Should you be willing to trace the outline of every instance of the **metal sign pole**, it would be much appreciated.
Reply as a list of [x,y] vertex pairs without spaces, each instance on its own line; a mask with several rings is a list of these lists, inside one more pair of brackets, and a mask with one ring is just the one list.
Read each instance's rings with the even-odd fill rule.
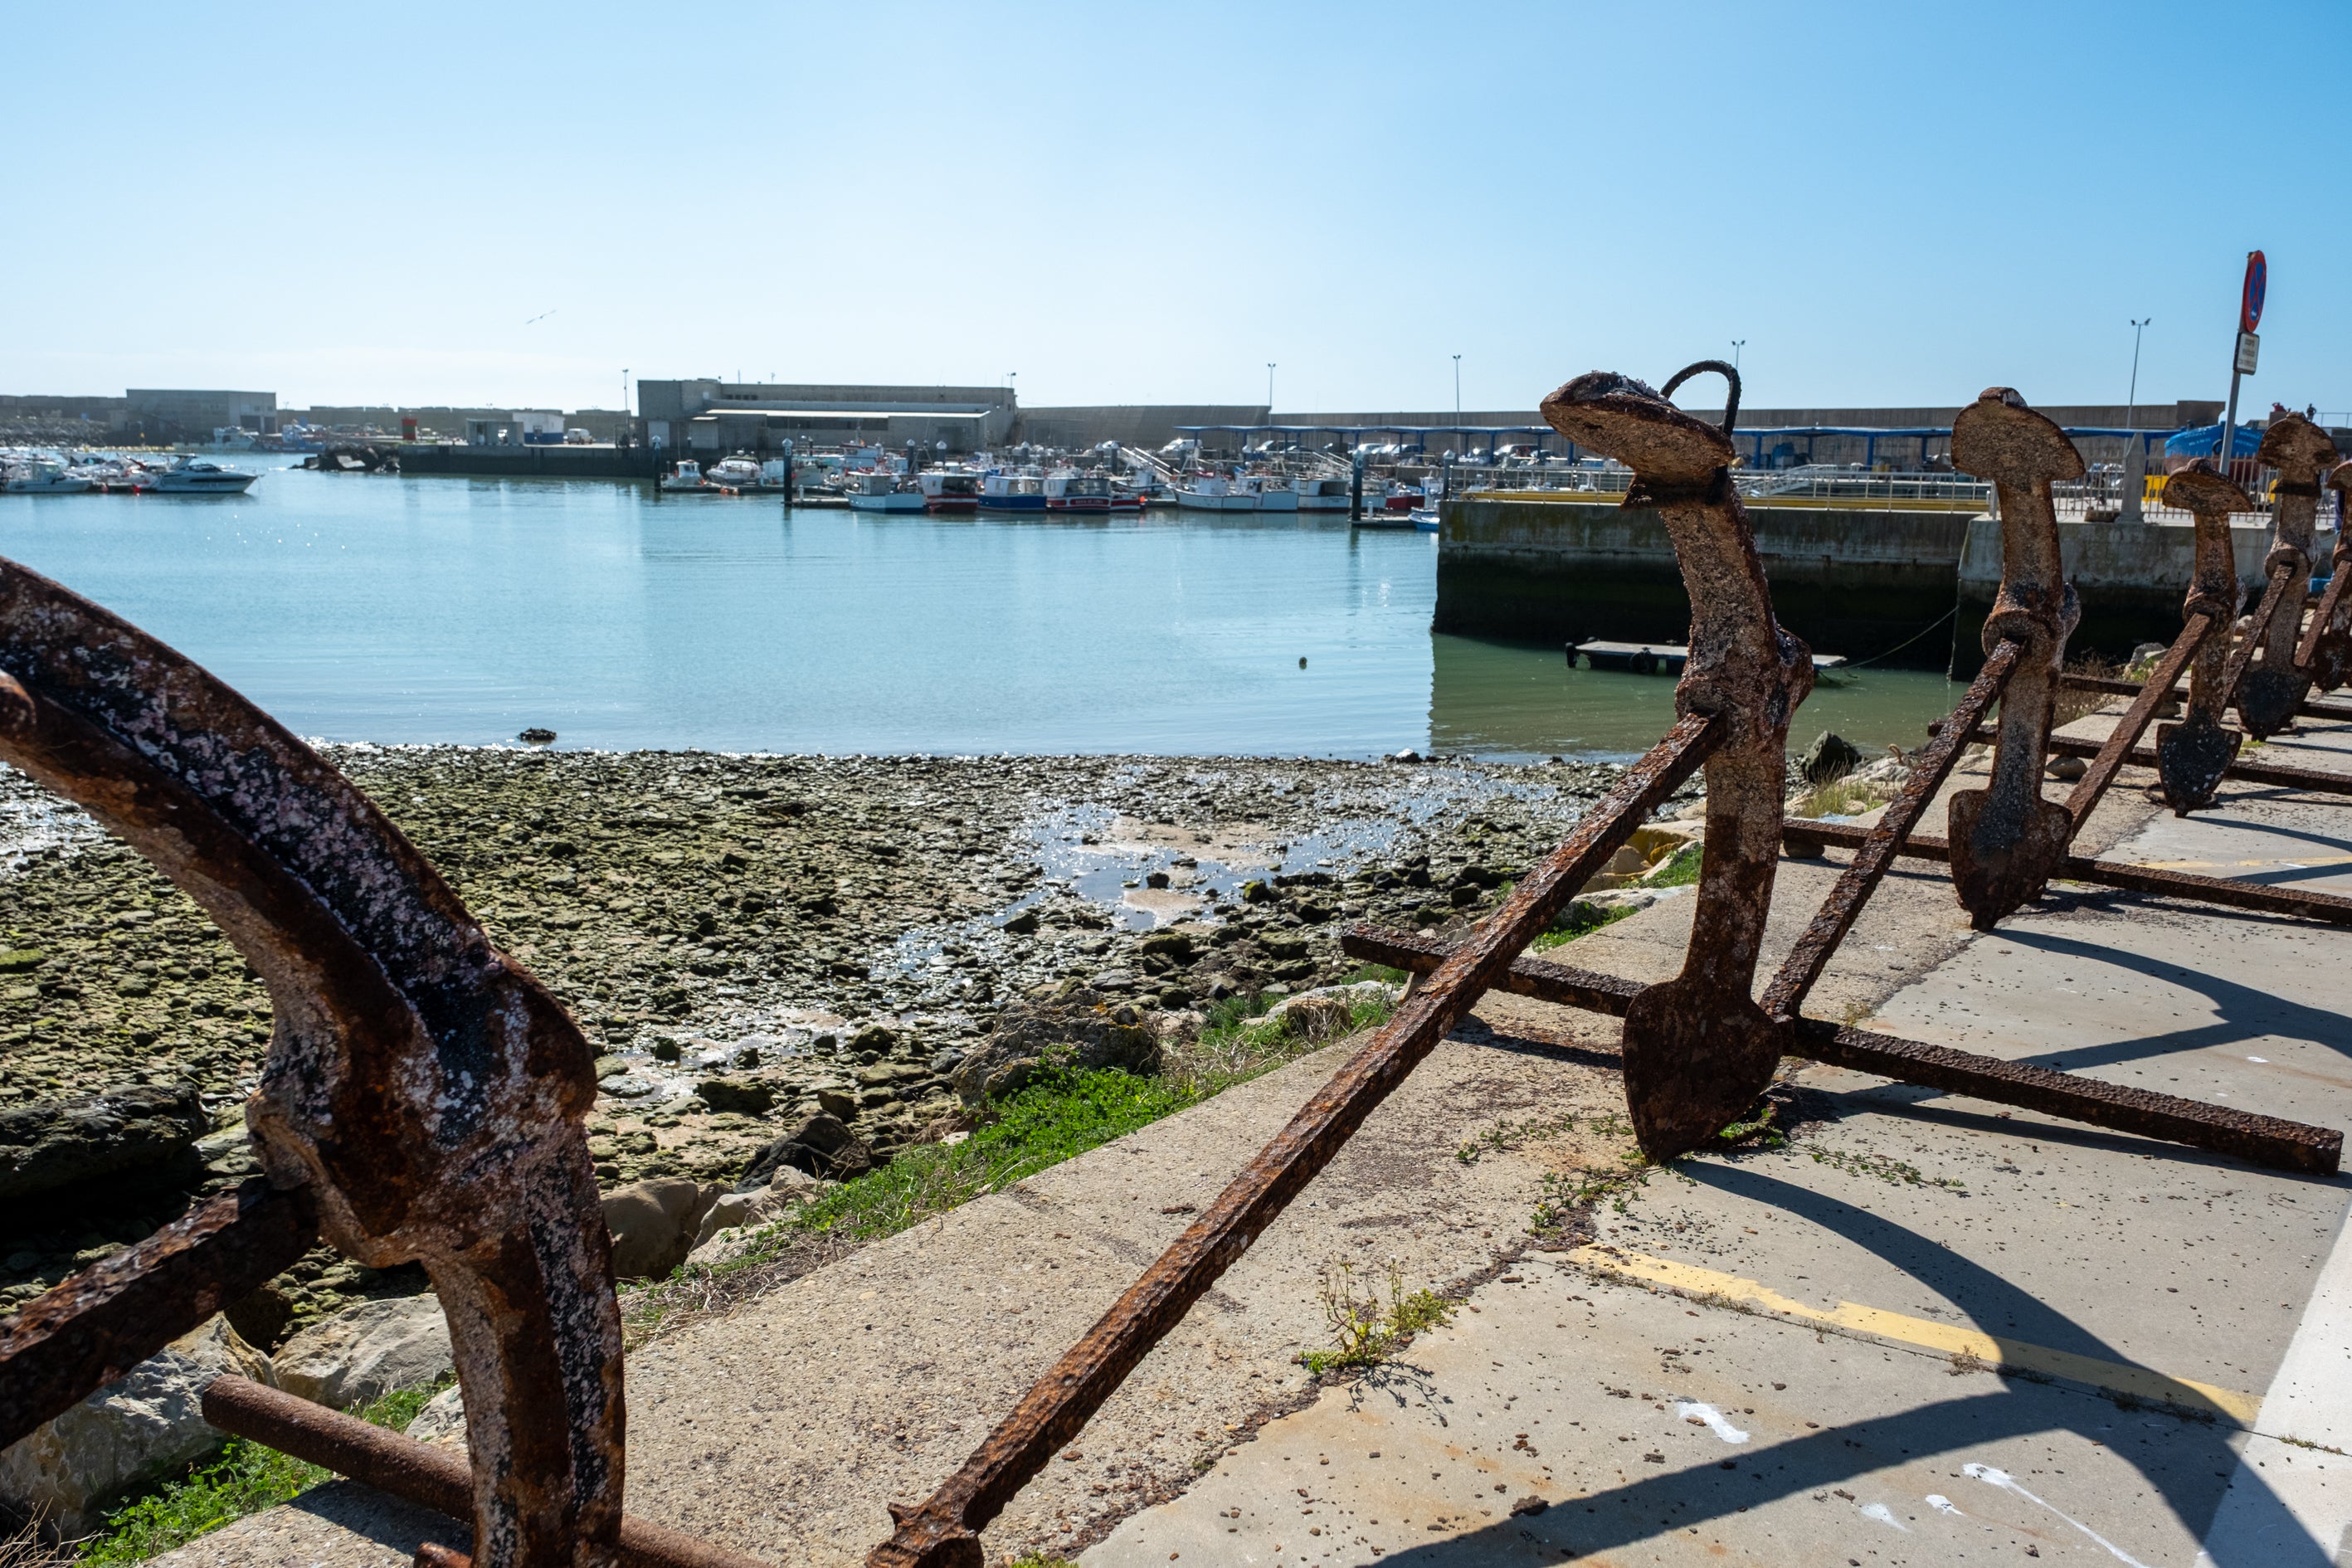
[[2221,426],[2215,460],[2217,470],[2226,478],[2231,472],[2231,447],[2242,374],[2253,373],[2260,342],[2256,335],[2266,292],[2266,260],[2262,250],[2249,252],[2242,289],[2242,306],[2239,330],[2233,343],[2233,370],[2223,419]]

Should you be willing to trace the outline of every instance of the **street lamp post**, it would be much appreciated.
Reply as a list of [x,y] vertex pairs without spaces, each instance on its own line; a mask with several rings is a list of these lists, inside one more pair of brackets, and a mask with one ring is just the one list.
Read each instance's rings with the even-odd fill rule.
[[2135,342],[2127,401],[2126,426],[2127,429],[2133,426],[2136,416],[2136,391],[2137,364],[2140,357],[2141,339],[2145,327],[2152,321],[2152,318],[2132,320],[2128,321],[2135,329]]
[[1268,372],[1268,409],[1270,421],[1274,402],[1274,372],[1277,367],[1276,362],[1267,362],[1265,367]]
[[1730,341],[1734,351],[1734,371],[1738,371],[1739,367],[1740,351],[1744,348],[1745,339]]
[[1455,401],[1455,413],[1458,425],[1462,417],[1462,405],[1460,384],[1460,361],[1462,356],[1459,353],[1452,356],[1454,362]]

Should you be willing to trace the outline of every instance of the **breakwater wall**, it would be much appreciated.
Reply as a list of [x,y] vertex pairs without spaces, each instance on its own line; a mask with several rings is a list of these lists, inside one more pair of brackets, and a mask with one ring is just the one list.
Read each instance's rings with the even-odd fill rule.
[[[1983,660],[1979,638],[2001,575],[2000,522],[1967,511],[1754,504],[1748,513],[1780,622],[1818,652],[1971,678]],[[1601,501],[1472,498],[1444,503],[1433,631],[1499,640],[1558,645],[1595,639],[1680,642],[1688,631],[1690,607],[1668,536],[1655,510]],[[2059,529],[2064,567],[2083,603],[2083,616],[2069,648],[2120,659],[2140,642],[2168,642],[2177,633],[2193,556],[2193,531],[2185,524],[2061,522]],[[2231,531],[2238,567],[2250,596],[2260,593],[2271,525],[2248,519]],[[2315,555],[2324,564],[2336,536],[2323,531]]]
[[[1439,553],[1435,631],[1513,641],[1559,643],[1590,640],[1680,641],[1687,632],[1691,611],[1669,538],[1657,510],[1605,501],[1492,500],[1472,498],[1444,503]],[[1882,655],[1952,615],[1956,576],[1970,520],[1967,512],[1758,506],[1749,511],[1779,618],[1817,651],[1860,658]],[[1931,634],[1888,659],[1907,668],[1939,668],[1949,659],[1949,638]]]
[[551,445],[468,446],[412,443],[398,447],[403,476],[454,476],[503,478],[593,479],[652,479],[657,477],[671,455],[648,447],[571,447]]
[[[2193,566],[2193,529],[2190,525],[2060,522],[2058,530],[2065,576],[2075,586],[2083,615],[2068,644],[2070,654],[2093,652],[2119,660],[2141,642],[2169,643],[2181,630],[2181,607]],[[1981,635],[2001,576],[2001,523],[1980,514],[1970,521],[1957,573],[1958,596],[1949,670],[1956,679],[1972,678],[1983,662]],[[2239,518],[2230,531],[2246,610],[2251,610],[2265,585],[2263,565],[2273,538],[2270,522]],[[2335,530],[2320,530],[2314,554],[2316,570],[2324,573],[2336,539]]]

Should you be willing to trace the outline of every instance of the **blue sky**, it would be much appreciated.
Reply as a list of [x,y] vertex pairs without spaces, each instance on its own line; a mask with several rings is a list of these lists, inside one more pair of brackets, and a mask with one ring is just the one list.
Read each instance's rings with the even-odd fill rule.
[[2347,5],[985,5],[76,7],[8,0],[9,89],[0,102],[17,170],[0,267],[0,392],[114,393],[130,384],[274,388],[285,402],[611,405],[634,374],[1018,384],[1024,403],[1263,401],[1269,361],[1286,410],[1449,406],[1457,353],[1465,407],[1526,407],[1570,374],[1604,366],[1656,379],[1741,337],[1752,405],[1955,404],[1998,382],[2045,405],[2124,398],[2135,316],[2151,316],[2138,384],[2147,402],[2223,395],[2242,256],[2261,246],[2272,266],[2262,365],[2245,398],[2352,410],[2340,72]]

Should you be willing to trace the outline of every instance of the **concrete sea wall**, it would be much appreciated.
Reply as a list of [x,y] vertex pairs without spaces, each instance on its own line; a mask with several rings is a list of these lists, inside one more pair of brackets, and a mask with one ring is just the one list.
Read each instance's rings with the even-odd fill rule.
[[[1670,542],[1657,511],[1604,501],[1490,500],[1473,498],[1445,504],[1439,558],[1435,631],[1516,641],[1559,643],[1597,639],[1679,642],[1687,631],[1690,609]],[[1817,651],[1860,658],[1884,655],[1952,613],[1956,571],[1970,520],[1962,512],[1759,506],[1749,512],[1780,619]],[[1893,655],[1889,662],[1917,668],[1940,668],[1949,658],[1949,640],[1938,632]]]
[[[2001,523],[1979,513],[1758,504],[1748,510],[1780,622],[1818,652],[1971,677],[1983,661],[1979,637],[2001,576]],[[1591,640],[1679,641],[1687,634],[1690,606],[1666,532],[1656,510],[1610,502],[1472,498],[1444,503],[1433,631],[1509,641],[1557,644]],[[2120,658],[2143,641],[2168,642],[2177,633],[2193,558],[2193,531],[2186,524],[2061,522],[2061,554],[2084,609],[2069,651]],[[2260,593],[2272,528],[2249,517],[2231,534],[2248,604]],[[2336,534],[2322,531],[2315,553],[2323,571]]]
[[[2169,642],[2180,630],[2180,610],[2193,565],[2193,528],[2187,524],[2062,523],[2058,529],[2065,575],[2077,590],[2083,616],[2069,643],[2070,654],[2095,653],[2119,660],[2140,642]],[[1970,521],[1960,557],[1950,672],[1957,679],[1970,679],[1982,663],[1981,630],[1998,590],[2001,571],[2001,523],[1981,514]],[[2233,552],[2248,611],[2264,586],[2263,564],[2273,534],[2269,521],[2241,517],[2231,530]],[[2333,530],[2318,533],[2315,565],[2323,574],[2336,537]]]

